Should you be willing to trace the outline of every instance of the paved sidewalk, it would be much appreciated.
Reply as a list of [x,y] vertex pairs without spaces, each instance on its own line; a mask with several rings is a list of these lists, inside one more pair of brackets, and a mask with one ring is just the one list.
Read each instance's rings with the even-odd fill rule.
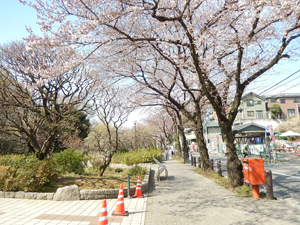
[[[189,164],[181,164],[174,160],[170,160],[162,162],[167,167],[169,174],[169,180],[164,180],[155,183],[155,189],[144,198],[138,199],[124,199],[125,210],[129,212],[129,217],[116,217],[110,216],[115,209],[117,199],[108,199],[107,202],[109,225],[201,225],[241,225],[251,224],[273,225],[300,224],[300,202],[291,203],[287,201],[281,200],[267,200],[247,198],[242,198],[221,187],[207,179],[197,174],[193,171],[194,167]],[[102,200],[58,201],[34,200],[6,198],[0,198],[0,224],[3,225],[34,225],[32,224],[43,225],[65,224],[74,225],[97,225],[102,202]],[[156,171],[158,166],[155,164],[150,167]]]
[[[0,198],[0,224],[3,225],[47,225],[61,224],[76,225],[98,225],[100,210],[101,210],[102,200],[91,200],[69,201],[32,200],[26,199]],[[107,199],[107,206],[109,225],[144,225],[147,197],[144,198],[124,199],[125,210],[129,212],[128,217],[118,216],[111,216],[112,212],[116,209],[116,205],[117,199]]]
[[[148,194],[147,210],[145,222],[146,225],[181,225],[185,224],[192,225],[217,225],[260,224],[276,224],[280,225],[293,224],[300,224],[300,203],[291,204],[283,200],[268,200],[248,198],[241,198],[229,191],[209,180],[197,174],[193,171],[194,167],[189,164],[181,164],[174,160],[169,160],[162,163],[167,167],[169,175],[169,180],[164,180],[156,183],[154,192]],[[151,167],[157,171],[157,167]]]

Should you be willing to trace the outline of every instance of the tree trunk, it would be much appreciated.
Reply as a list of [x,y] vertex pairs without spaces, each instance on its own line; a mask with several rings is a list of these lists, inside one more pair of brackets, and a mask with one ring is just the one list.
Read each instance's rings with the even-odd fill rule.
[[200,153],[200,157],[201,167],[205,170],[209,169],[209,157],[208,150],[205,143],[204,139],[203,124],[201,116],[201,112],[199,102],[195,102],[196,118],[196,119],[194,122],[194,130],[196,137],[197,144],[199,153]]
[[202,124],[200,125],[196,125],[194,128],[194,130],[196,137],[197,144],[200,155],[201,168],[203,168],[205,170],[209,169],[209,156],[208,152],[204,139],[203,131],[203,127]]
[[177,152],[181,153],[178,155],[181,155],[182,151],[181,145],[180,142],[179,133],[178,128],[179,130],[178,125],[174,125],[175,129],[175,148],[177,151]]
[[234,143],[234,135],[232,132],[231,126],[227,126],[225,125],[221,126],[223,140],[226,144],[227,163],[228,173],[228,178],[232,187],[235,187],[243,185],[243,181],[242,164],[238,157]]
[[105,171],[109,165],[111,161],[113,154],[109,153],[108,153],[104,160],[103,164],[99,167],[99,175],[102,176],[103,176],[103,175]]
[[184,162],[185,164],[188,163],[189,153],[188,155],[187,141],[184,133],[184,129],[183,126],[178,126],[178,131],[180,136],[182,140],[182,150]]

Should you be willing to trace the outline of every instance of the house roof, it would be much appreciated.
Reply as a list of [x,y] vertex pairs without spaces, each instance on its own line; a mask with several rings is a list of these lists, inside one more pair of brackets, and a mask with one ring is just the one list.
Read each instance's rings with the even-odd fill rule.
[[282,98],[286,97],[284,98],[291,97],[289,98],[296,97],[300,97],[300,93],[281,93],[279,94],[273,95],[269,95],[263,96],[266,98],[264,99],[277,98]]
[[265,131],[265,127],[256,123],[252,122],[251,123],[240,125],[234,127],[233,130],[234,133],[241,132],[260,132]]
[[217,122],[213,121],[207,121],[207,124],[206,122],[207,127],[219,127],[219,124]]
[[242,95],[242,100],[243,100],[249,97],[256,97],[262,100],[264,100],[266,99],[262,96],[260,96],[254,93],[254,92],[250,92],[248,93],[243,96]]

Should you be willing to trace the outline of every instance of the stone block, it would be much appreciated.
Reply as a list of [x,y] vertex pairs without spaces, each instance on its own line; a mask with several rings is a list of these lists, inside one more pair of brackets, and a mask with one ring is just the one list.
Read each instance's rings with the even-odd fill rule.
[[6,193],[5,191],[5,198],[15,198],[15,192],[11,192],[7,191]]
[[16,191],[15,198],[21,199],[24,199],[25,197],[26,192],[22,191],[18,191],[17,193]]
[[60,188],[59,187],[53,197],[53,200],[56,201],[71,201],[80,200],[80,193],[79,189],[77,185],[70,185],[72,186],[67,186]]
[[28,192],[25,194],[25,198],[28,199],[37,199],[37,194],[39,193],[33,192]]

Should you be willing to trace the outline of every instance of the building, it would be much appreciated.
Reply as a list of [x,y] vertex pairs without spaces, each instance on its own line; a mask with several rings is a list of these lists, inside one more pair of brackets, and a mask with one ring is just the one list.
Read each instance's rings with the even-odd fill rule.
[[252,92],[250,92],[242,97],[239,108],[239,112],[237,116],[237,120],[241,121],[240,124],[242,124],[242,121],[246,120],[249,121],[254,120],[269,119],[270,117],[266,107],[265,98],[262,97]]
[[269,112],[271,108],[276,104],[280,106],[281,110],[281,114],[279,118],[280,119],[285,119],[290,117],[299,116],[300,116],[300,93],[284,93],[282,94],[272,95],[268,96],[264,96],[267,102],[267,109]]
[[[207,147],[209,151],[217,151],[219,146],[220,149],[223,145],[223,143],[221,135],[221,131],[220,127],[218,123],[214,121],[208,121],[203,124],[204,130],[204,134],[205,142],[207,143]],[[194,132],[192,128],[186,128],[184,132],[185,132],[185,135],[190,147],[190,149],[194,150],[198,148],[195,147],[196,143],[196,137]]]

